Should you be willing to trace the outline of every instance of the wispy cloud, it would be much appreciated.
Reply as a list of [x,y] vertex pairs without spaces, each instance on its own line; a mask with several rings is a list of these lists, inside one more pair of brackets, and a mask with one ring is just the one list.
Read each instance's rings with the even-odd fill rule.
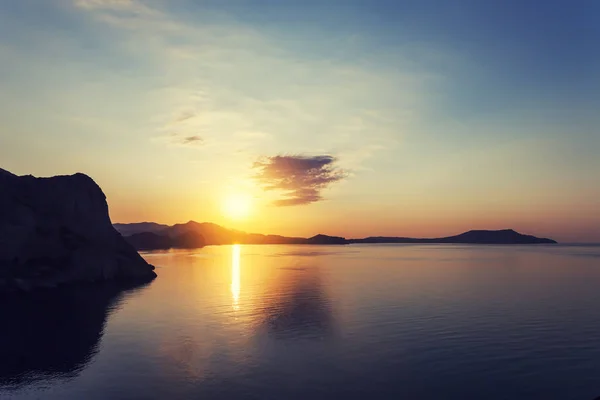
[[182,138],[181,143],[186,145],[191,144],[198,144],[202,142],[203,140],[200,136],[196,135],[192,135],[194,136],[187,136]]
[[178,124],[176,123],[181,123],[188,120],[193,118],[196,116],[196,112],[195,112],[191,110],[186,110],[179,113],[179,115],[174,119],[173,123]]
[[336,159],[328,155],[315,156],[311,157],[296,155],[281,155],[270,157],[265,157],[254,163],[253,168],[258,171],[255,177],[264,190],[275,190],[283,192],[283,197],[273,203],[278,206],[289,206],[307,204],[322,200],[321,191],[333,183],[341,180],[346,176],[346,172],[335,166]]
[[[140,1],[80,0],[78,8],[82,17],[93,21],[92,27],[110,44],[111,53],[120,54],[125,61],[122,65],[138,65],[135,91],[127,91],[137,98],[130,102],[145,111],[134,114],[146,120],[130,121],[152,142],[188,153],[189,161],[211,168],[220,179],[247,177],[249,167],[260,155],[289,154],[335,154],[339,159],[330,161],[326,167],[335,167],[359,178],[391,155],[406,133],[415,133],[431,90],[431,82],[436,82],[439,77],[420,67],[413,51],[409,60],[390,54],[376,60],[373,48],[365,52],[364,41],[358,36],[350,38],[328,31],[307,49],[284,30],[278,34],[211,7],[192,7],[193,17],[186,13],[186,6],[172,7],[166,1]],[[275,203],[281,205],[307,204],[321,199],[322,189],[342,178],[334,173],[329,181],[301,184],[301,174],[292,181],[281,180],[280,191],[285,195]],[[126,69],[120,74],[111,74],[113,88],[127,84],[130,71]],[[264,170],[267,175],[277,169],[277,159],[265,159],[275,163]],[[104,34],[103,26],[110,26],[110,34]],[[274,189],[266,197],[276,194]]]
[[173,132],[162,136],[156,137],[152,140],[159,143],[165,143],[171,146],[178,146],[193,147],[200,146],[204,144],[204,139],[199,135],[184,135],[177,133]]
[[[116,45],[129,57],[141,57],[140,63],[151,72],[147,75],[161,77],[156,86],[143,101],[155,100],[150,106],[162,110],[152,118],[156,124],[156,137],[175,131],[186,137],[200,134],[205,141],[203,149],[216,153],[243,148],[248,155],[273,154],[289,151],[320,153],[334,152],[342,157],[344,169],[362,170],[361,164],[367,164],[374,153],[393,147],[405,131],[409,131],[428,92],[425,87],[434,77],[409,63],[390,59],[388,65],[375,65],[361,55],[361,38],[326,36],[308,52],[297,49],[284,35],[277,36],[231,18],[207,10],[194,21],[160,6],[166,3],[129,0],[77,0],[76,4],[98,20],[122,32],[126,37]],[[319,141],[306,138],[319,135]],[[246,136],[249,131],[255,134],[252,138]],[[239,162],[240,170],[246,164]]]

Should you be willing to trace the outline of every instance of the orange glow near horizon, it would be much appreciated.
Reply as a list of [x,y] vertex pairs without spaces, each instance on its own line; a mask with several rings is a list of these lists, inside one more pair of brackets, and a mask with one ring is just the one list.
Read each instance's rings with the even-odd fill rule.
[[600,241],[600,234],[595,203],[597,197],[589,196],[587,200],[572,207],[556,203],[540,204],[478,204],[474,201],[464,205],[457,201],[444,201],[405,199],[401,207],[387,199],[366,200],[356,203],[335,198],[317,203],[292,207],[274,206],[269,193],[262,195],[247,188],[232,189],[225,187],[202,191],[199,185],[180,195],[164,190],[155,197],[153,192],[144,192],[144,196],[149,196],[157,201],[148,201],[143,197],[123,197],[123,191],[108,190],[107,197],[112,222],[129,223],[148,221],[171,225],[192,220],[199,222],[212,222],[227,228],[253,233],[308,237],[319,233],[350,238],[373,236],[435,237],[451,236],[473,229],[513,229],[521,233],[550,238],[563,242],[585,242]]

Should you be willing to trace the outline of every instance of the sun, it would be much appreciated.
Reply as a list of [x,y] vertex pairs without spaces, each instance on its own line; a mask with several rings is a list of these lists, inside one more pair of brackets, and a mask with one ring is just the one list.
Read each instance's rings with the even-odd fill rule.
[[230,194],[225,200],[223,206],[223,211],[226,216],[232,219],[244,219],[249,215],[251,207],[252,200],[250,196],[242,194]]

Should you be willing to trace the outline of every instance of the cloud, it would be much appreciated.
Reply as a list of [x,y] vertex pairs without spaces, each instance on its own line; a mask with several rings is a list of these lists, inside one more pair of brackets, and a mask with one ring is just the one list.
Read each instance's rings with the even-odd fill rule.
[[190,144],[194,144],[201,143],[203,140],[200,136],[196,135],[192,135],[194,136],[190,136],[184,137],[182,138],[181,143],[185,145]]
[[[153,137],[167,137],[163,142],[173,145],[173,138],[168,135],[175,130],[179,136],[174,145],[189,146],[182,138],[200,135],[206,163],[228,163],[242,171],[261,154],[276,154],[291,148],[300,153],[321,154],[334,153],[340,157],[339,168],[361,171],[370,168],[378,152],[380,159],[398,145],[406,132],[414,132],[432,85],[438,77],[421,68],[412,56],[407,60],[389,55],[375,59],[364,59],[362,40],[346,40],[345,36],[324,36],[307,52],[287,35],[274,35],[258,26],[245,23],[210,7],[202,8],[191,20],[183,7],[168,7],[165,1],[113,0],[73,0],[83,14],[110,26],[110,34],[105,38],[114,52],[139,65],[141,77],[131,95],[139,97],[135,104],[153,117],[147,121],[135,121],[137,126],[146,122]],[[234,160],[222,158],[220,154],[236,152],[241,149],[245,152]],[[121,40],[113,41],[117,33]],[[270,79],[264,80],[266,70]]]
[[271,157],[265,157],[255,162],[252,168],[258,171],[255,178],[265,190],[275,190],[282,191],[284,198],[275,201],[274,204],[278,206],[289,206],[307,204],[322,200],[321,191],[331,184],[346,177],[346,172],[334,166],[337,158],[327,155],[309,157],[297,155],[279,155]]
[[189,147],[203,145],[205,140],[199,135],[182,135],[178,133],[170,133],[166,135],[153,138],[152,141],[162,143],[166,143],[172,146],[182,146]]

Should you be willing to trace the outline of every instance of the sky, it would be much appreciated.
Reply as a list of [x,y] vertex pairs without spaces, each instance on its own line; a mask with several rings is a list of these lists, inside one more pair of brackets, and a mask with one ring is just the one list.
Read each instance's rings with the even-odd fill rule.
[[568,242],[600,242],[600,1],[477,0],[305,0],[0,0],[0,167],[20,175],[47,176],[80,172],[90,175],[105,191],[113,222],[153,221],[170,224],[191,220],[208,221],[253,232],[308,236],[318,233],[354,237],[381,235],[432,237],[450,235],[471,229],[509,229]]

